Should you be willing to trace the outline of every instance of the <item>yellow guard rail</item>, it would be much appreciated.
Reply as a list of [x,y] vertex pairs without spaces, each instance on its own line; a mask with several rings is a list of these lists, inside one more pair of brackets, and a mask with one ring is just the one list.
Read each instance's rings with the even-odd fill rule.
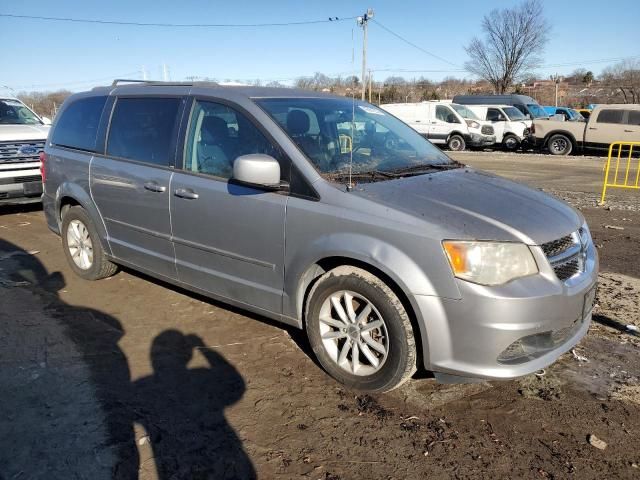
[[[610,144],[607,161],[605,168],[605,174],[601,199],[601,203],[604,203],[606,194],[607,188],[640,189],[639,181],[640,179],[640,156],[633,159],[634,147],[638,147],[635,152],[640,154],[640,142],[629,142],[619,141]],[[617,155],[615,163],[615,172],[611,173],[612,163],[612,156],[617,146]],[[623,156],[623,151],[628,146],[628,154],[625,150]]]

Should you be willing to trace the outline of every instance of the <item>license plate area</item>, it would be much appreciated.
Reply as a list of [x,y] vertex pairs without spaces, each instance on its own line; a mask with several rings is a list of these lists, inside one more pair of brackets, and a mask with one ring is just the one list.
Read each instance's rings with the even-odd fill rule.
[[41,182],[30,182],[28,183],[24,183],[23,186],[23,194],[26,196],[33,196],[38,195],[43,193],[43,189],[42,184]]
[[591,311],[594,305],[596,296],[597,288],[597,283],[585,294],[582,312],[582,320],[584,320]]

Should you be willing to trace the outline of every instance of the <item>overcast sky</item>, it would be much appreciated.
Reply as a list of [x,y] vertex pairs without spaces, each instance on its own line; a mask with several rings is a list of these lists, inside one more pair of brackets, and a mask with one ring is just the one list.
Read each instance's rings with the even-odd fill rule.
[[[172,28],[60,22],[0,17],[0,84],[19,90],[85,89],[117,77],[141,78],[143,67],[149,78],[162,79],[162,65],[166,63],[171,80],[181,80],[189,76],[211,77],[220,80],[277,80],[287,83],[297,76],[310,75],[317,71],[330,75],[360,75],[362,32],[353,20],[308,25],[230,28]],[[469,75],[461,69],[467,57],[463,48],[480,30],[481,17],[495,8],[516,4],[505,0],[411,1],[378,1],[358,2],[323,0],[311,2],[295,1],[267,2],[263,1],[149,0],[114,0],[96,3],[85,0],[32,0],[19,2],[3,2],[0,13],[10,14],[94,19],[149,23],[235,23],[282,23],[358,16],[371,6],[379,23],[441,59],[436,58],[403,42],[373,22],[369,28],[369,65],[374,71],[374,78],[381,80],[391,75],[414,77],[424,76],[436,80],[451,75],[462,77]],[[541,68],[539,74],[568,73],[581,66],[597,73],[608,63],[599,60],[636,56],[640,58],[638,23],[640,4],[639,0],[567,0],[559,1],[545,0],[545,11],[553,30],[543,59],[548,67]]]

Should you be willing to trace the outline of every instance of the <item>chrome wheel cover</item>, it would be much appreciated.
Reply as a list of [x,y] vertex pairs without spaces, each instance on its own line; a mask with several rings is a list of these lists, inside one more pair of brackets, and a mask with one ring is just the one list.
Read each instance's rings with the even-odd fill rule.
[[380,370],[388,358],[389,346],[389,340],[386,325],[381,315],[374,305],[363,296],[353,291],[343,290],[331,294],[322,304],[319,316],[319,328],[323,346],[330,359],[344,370],[354,375],[363,376],[368,376]]
[[82,221],[75,219],[69,223],[66,234],[68,250],[75,265],[82,270],[87,270],[91,268],[93,264],[93,247],[89,232],[86,226]]

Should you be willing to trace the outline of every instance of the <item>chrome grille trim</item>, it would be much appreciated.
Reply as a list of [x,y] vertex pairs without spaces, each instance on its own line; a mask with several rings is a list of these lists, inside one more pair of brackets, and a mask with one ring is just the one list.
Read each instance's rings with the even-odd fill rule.
[[485,135],[493,135],[494,133],[494,129],[492,126],[488,125],[483,125],[481,129],[481,133]]
[[585,268],[584,250],[580,240],[580,231],[576,231],[570,235],[565,236],[553,241],[542,244],[541,247],[547,258],[557,277],[561,281],[565,281],[583,272]]
[[[0,142],[0,163],[15,162],[20,162],[34,160],[39,160],[39,153],[43,151],[45,146],[45,140],[30,140],[26,141],[4,141]],[[36,152],[32,154],[21,154],[17,152],[23,146],[30,146],[35,148]]]

